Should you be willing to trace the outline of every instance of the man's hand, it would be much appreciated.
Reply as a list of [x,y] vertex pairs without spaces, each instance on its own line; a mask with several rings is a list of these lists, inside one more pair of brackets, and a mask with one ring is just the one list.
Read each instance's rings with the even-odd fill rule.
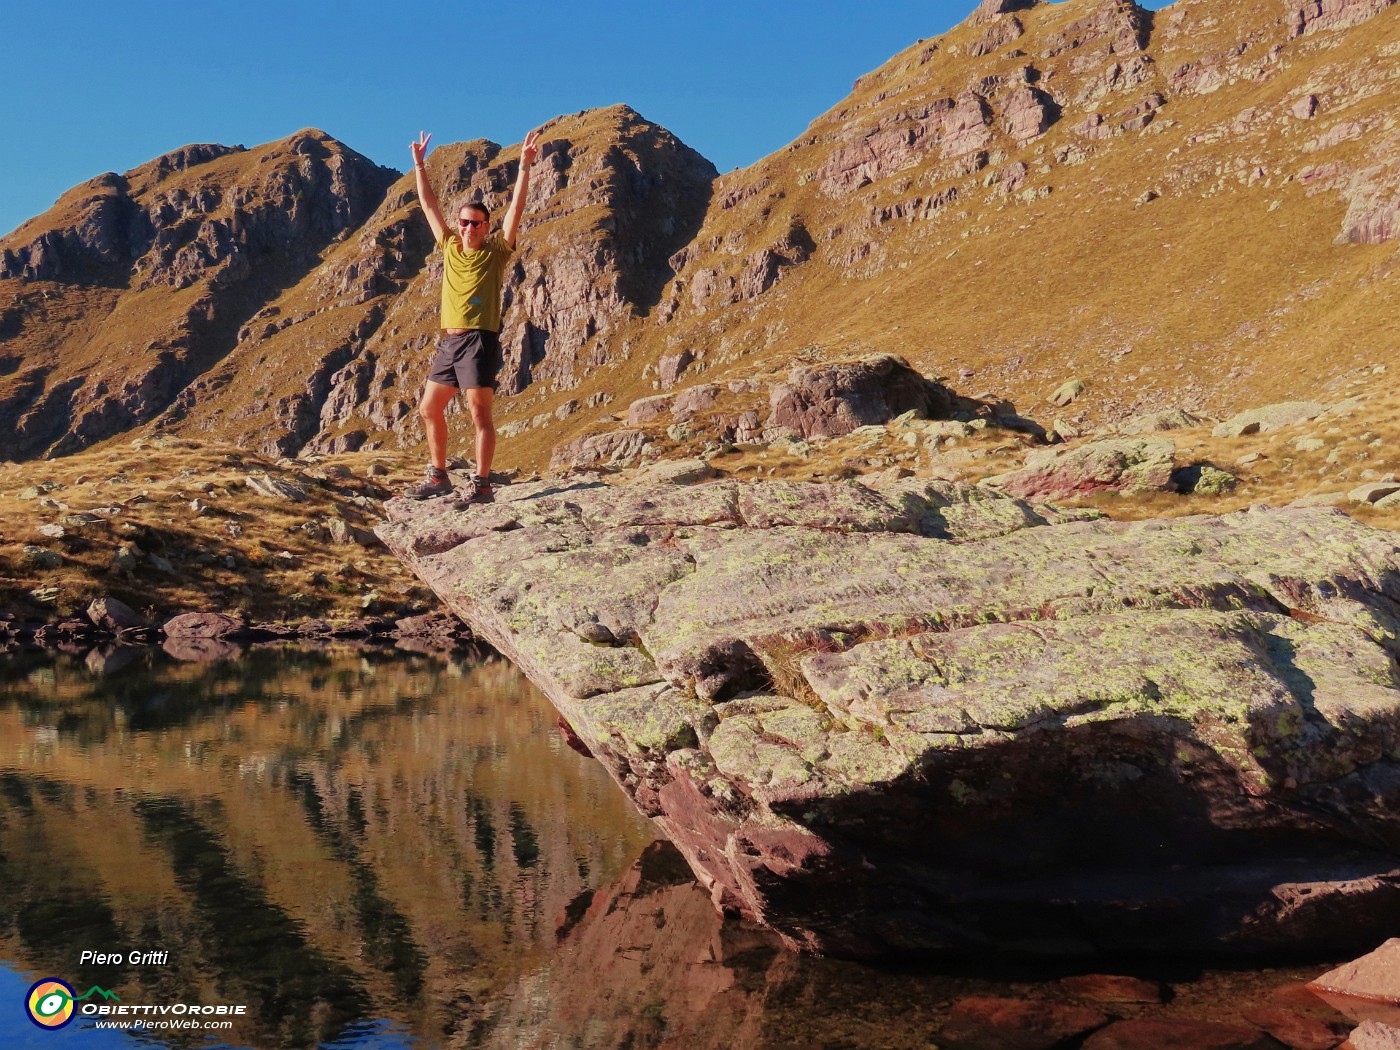
[[418,141],[410,143],[410,147],[412,154],[415,168],[423,166],[428,148],[428,144],[432,135],[420,131],[420,136]]
[[435,243],[440,242],[447,230],[438,201],[429,181],[424,163],[431,135],[420,131],[419,139],[410,145],[414,163],[416,187],[420,202],[431,229]]
[[502,225],[501,236],[505,243],[514,248],[528,190],[530,168],[537,159],[539,151],[539,130],[532,130],[526,137],[522,145],[516,184]]

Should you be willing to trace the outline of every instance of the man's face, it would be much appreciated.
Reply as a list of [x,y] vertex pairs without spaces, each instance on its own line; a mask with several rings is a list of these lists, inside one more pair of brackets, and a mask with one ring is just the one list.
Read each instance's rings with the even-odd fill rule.
[[458,230],[466,247],[474,250],[479,249],[486,243],[488,235],[488,221],[484,214],[477,210],[469,207],[464,207],[460,209],[458,220]]

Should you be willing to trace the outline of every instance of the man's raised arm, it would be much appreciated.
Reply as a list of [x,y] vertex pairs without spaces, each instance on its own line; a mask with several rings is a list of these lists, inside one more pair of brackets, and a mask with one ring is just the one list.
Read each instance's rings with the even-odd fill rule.
[[522,146],[516,185],[503,223],[501,237],[513,250],[516,242],[516,238],[528,190],[530,168],[536,160],[538,153],[538,131],[531,131],[527,136]]
[[425,159],[431,135],[421,132],[419,140],[409,145],[413,156],[417,193],[433,234],[435,245],[440,243],[447,228],[442,215],[438,201],[429,181],[425,166]]

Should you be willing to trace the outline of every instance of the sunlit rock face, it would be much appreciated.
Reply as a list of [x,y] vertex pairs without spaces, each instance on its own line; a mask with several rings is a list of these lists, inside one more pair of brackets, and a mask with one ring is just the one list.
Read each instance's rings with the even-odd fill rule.
[[[250,150],[210,145],[184,148],[119,176],[113,172],[71,190],[56,206],[0,240],[0,341],[0,422],[13,425],[15,458],[72,453],[119,432],[155,421],[160,430],[227,437],[271,454],[353,450],[391,435],[405,445],[419,439],[416,386],[439,319],[441,267],[410,176],[379,167],[330,137],[311,129]],[[541,127],[542,139],[517,252],[504,279],[503,307],[513,321],[505,331],[501,393],[515,395],[533,384],[572,390],[609,355],[608,339],[652,308],[671,273],[668,260],[695,233],[717,174],[712,163],[625,105],[558,118]],[[514,187],[519,155],[484,139],[438,146],[428,158],[429,177],[447,213],[468,201],[483,202],[501,221]]]
[[[108,173],[68,191],[47,213],[28,222],[0,242],[0,281],[11,294],[4,331],[12,377],[0,389],[0,417],[15,435],[6,455],[18,458],[71,453],[148,422],[169,409],[188,386],[229,352],[250,314],[319,264],[323,253],[345,240],[374,213],[396,175],[318,130],[308,129],[252,150],[212,145],[187,146],[120,175]],[[259,378],[243,389],[245,402],[265,396]]]
[[654,474],[611,485],[593,477],[508,487],[489,505],[391,503],[381,538],[452,607],[537,682],[630,797],[678,846],[717,904],[773,925],[795,946],[855,955],[986,951],[1069,956],[1107,951],[1265,953],[1284,945],[1341,948],[1375,923],[1400,918],[1400,696],[1395,667],[1400,616],[1400,549],[1393,538],[1328,509],[1260,510],[1219,517],[1124,523],[1090,519],[963,485],[912,478],[885,484],[671,483]]

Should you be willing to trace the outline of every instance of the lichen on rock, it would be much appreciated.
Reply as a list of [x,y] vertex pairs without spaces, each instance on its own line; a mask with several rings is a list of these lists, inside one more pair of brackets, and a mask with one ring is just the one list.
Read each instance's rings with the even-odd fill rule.
[[976,487],[906,477],[878,484],[704,481],[704,472],[652,473],[505,486],[494,506],[391,504],[379,536],[473,628],[530,674],[633,800],[675,842],[717,901],[774,926],[795,945],[848,954],[994,950],[1046,954],[1207,949],[1245,954],[1285,943],[1340,946],[1348,929],[1400,918],[1400,767],[1400,547],[1331,508],[1291,509],[1131,523],[1084,519]]

